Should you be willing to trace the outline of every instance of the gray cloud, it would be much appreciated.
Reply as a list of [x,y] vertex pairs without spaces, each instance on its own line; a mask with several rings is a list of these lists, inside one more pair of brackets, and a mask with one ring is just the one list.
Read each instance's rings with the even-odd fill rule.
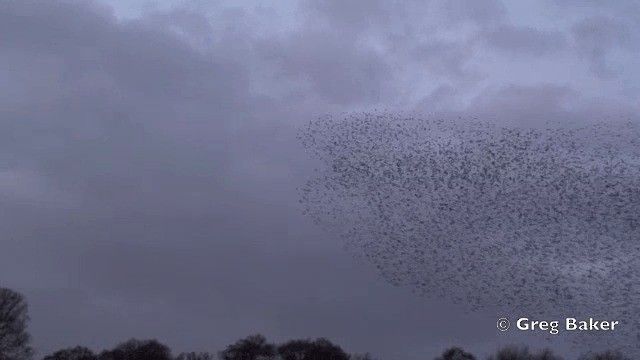
[[[4,6],[0,15],[3,38],[3,72],[11,72],[10,86],[1,99],[5,113],[2,123],[2,191],[8,201],[3,204],[3,231],[9,239],[2,254],[2,283],[25,291],[31,302],[36,345],[42,353],[79,342],[100,349],[128,337],[158,337],[181,349],[198,348],[215,351],[242,336],[261,330],[272,337],[330,336],[343,343],[350,334],[335,333],[336,324],[319,321],[328,314],[348,313],[363,296],[337,290],[341,286],[348,291],[351,281],[335,281],[342,269],[330,266],[353,266],[340,247],[320,236],[311,237],[309,227],[294,227],[289,222],[304,222],[289,204],[297,202],[293,175],[299,170],[288,162],[296,157],[295,131],[285,123],[304,110],[304,116],[315,116],[320,108],[314,102],[348,104],[377,101],[388,75],[384,63],[367,50],[353,48],[335,34],[306,33],[281,40],[272,39],[254,48],[239,38],[250,39],[254,35],[232,26],[214,39],[213,48],[193,48],[183,39],[192,33],[211,31],[205,22],[183,31],[196,14],[178,10],[131,22],[119,22],[107,11],[93,4],[20,2]],[[255,50],[265,57],[265,68],[276,67],[275,80],[310,82],[311,102],[307,109],[287,110],[291,102],[255,93],[248,80],[252,70],[248,52]],[[176,338],[174,324],[187,325],[191,320],[198,329]],[[297,279],[289,269],[296,264],[305,269]],[[292,319],[304,316],[312,324],[299,331],[303,324]],[[63,206],[50,200],[52,195],[65,201]],[[316,41],[327,43],[318,48],[308,45]],[[51,337],[53,323],[60,337]],[[385,293],[387,285],[379,285],[378,293]],[[306,300],[322,301],[300,306]]]
[[419,64],[425,64],[427,69],[432,73],[434,77],[453,78],[472,78],[477,75],[472,70],[468,69],[467,64],[473,53],[473,49],[472,44],[463,44],[451,42],[437,41],[430,41],[432,42],[423,43],[415,46],[412,52],[415,59]]
[[287,38],[262,47],[263,55],[276,62],[276,66],[281,70],[280,75],[295,80],[301,84],[301,88],[320,96],[329,103],[341,105],[379,102],[385,94],[384,90],[389,85],[393,75],[392,70],[379,54],[363,46],[355,45],[339,32],[327,31],[311,31],[293,34]]
[[527,122],[530,124],[538,124],[542,123],[550,117],[561,118],[565,118],[567,101],[577,96],[573,90],[565,86],[551,85],[531,86],[510,85],[494,89],[488,89],[481,95],[476,98],[471,106],[473,113],[477,113],[481,116],[495,117],[498,121],[518,121]]
[[613,3],[608,3],[594,0],[586,1],[566,1],[548,0],[547,4],[551,5],[552,11],[561,17],[566,14],[566,18],[573,22],[568,29],[568,34],[573,41],[577,55],[585,59],[589,67],[596,75],[606,79],[614,77],[622,78],[630,76],[628,68],[633,65],[633,60],[622,64],[619,58],[636,59],[638,54],[637,44],[640,36],[636,25],[640,19],[640,7],[637,2],[624,0]]
[[503,24],[487,32],[483,40],[486,46],[508,54],[530,56],[546,55],[556,53],[566,48],[567,44],[563,34],[558,31],[543,31],[529,27],[521,27]]
[[506,15],[506,9],[504,5],[501,1],[491,0],[478,1],[464,0],[455,0],[453,1],[439,1],[436,6],[441,11],[447,21],[455,23],[467,22],[481,26],[486,26],[502,22]]
[[573,13],[578,12],[581,14],[602,14],[615,15],[624,18],[637,18],[640,14],[640,5],[636,2],[632,0],[621,0],[614,3],[609,3],[597,0],[587,0],[583,1],[577,0],[546,0],[547,3],[568,12]]
[[340,29],[343,36],[351,36],[355,29],[355,33],[373,30],[382,26],[389,26],[400,11],[401,15],[405,10],[399,5],[392,2],[378,0],[370,1],[358,0],[347,3],[335,0],[322,0],[320,1],[305,1],[305,7],[309,13],[315,15],[311,17],[311,21],[318,18],[326,19],[328,23]]
[[612,69],[609,64],[608,60],[611,56],[611,52],[617,49],[632,49],[637,50],[635,45],[638,38],[626,25],[617,21],[612,18],[600,16],[594,16],[582,20],[573,27],[573,34],[579,53],[586,57],[592,70],[597,74],[604,77],[610,76],[620,71],[620,69]]

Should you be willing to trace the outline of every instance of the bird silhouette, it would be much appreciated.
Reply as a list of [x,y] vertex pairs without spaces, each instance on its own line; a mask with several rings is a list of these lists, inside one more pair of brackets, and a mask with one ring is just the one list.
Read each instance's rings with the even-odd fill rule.
[[365,112],[348,114],[337,119],[327,115],[309,123],[298,135],[306,149],[326,165],[300,190],[306,213],[319,225],[343,238],[351,252],[374,263],[384,277],[393,284],[407,286],[422,295],[454,302],[471,311],[498,305],[505,315],[536,317],[542,319],[571,317],[621,321],[625,329],[615,332],[584,332],[562,335],[582,349],[599,349],[614,346],[637,355],[640,330],[640,129],[638,122],[560,123],[547,122],[541,126],[502,127],[476,118],[430,119],[418,114]]

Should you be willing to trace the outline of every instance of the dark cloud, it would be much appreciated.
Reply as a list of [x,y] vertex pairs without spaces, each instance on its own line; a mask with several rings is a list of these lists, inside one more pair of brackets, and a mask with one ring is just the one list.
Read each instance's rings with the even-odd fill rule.
[[[67,187],[69,191],[83,191],[84,200],[97,197],[108,202],[118,201],[117,195],[127,202],[131,200],[127,191],[171,197],[176,195],[161,187],[173,185],[172,181],[201,181],[206,188],[213,182],[215,173],[224,167],[225,159],[221,150],[227,147],[226,125],[233,122],[230,116],[240,117],[245,102],[247,83],[242,71],[232,64],[222,64],[199,55],[184,43],[160,31],[137,24],[118,25],[115,20],[68,4],[51,5],[56,11],[47,12],[47,8],[25,2],[3,13],[2,34],[21,34],[25,39],[5,43],[8,55],[7,60],[19,82],[8,91],[17,98],[19,94],[28,95],[29,107],[17,100],[5,107],[13,121],[3,121],[3,147],[20,163],[35,166],[60,187]],[[32,22],[13,22],[19,12],[27,12]],[[47,44],[41,39],[51,39]]]

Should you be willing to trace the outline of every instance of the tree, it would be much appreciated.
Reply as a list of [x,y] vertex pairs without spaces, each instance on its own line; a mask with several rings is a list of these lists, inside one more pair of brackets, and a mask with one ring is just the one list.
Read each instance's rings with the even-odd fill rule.
[[238,341],[234,344],[228,346],[224,351],[220,352],[219,356],[221,360],[248,360],[269,359],[274,357],[276,353],[274,345],[267,342],[265,336],[258,334],[254,334]]
[[537,360],[562,360],[562,358],[557,355],[553,354],[552,350],[546,349],[545,349],[535,355],[534,359]]
[[545,349],[537,353],[531,353],[527,347],[520,347],[511,346],[500,349],[494,356],[489,357],[489,360],[562,360],[562,358],[558,356],[553,354],[551,350]]
[[[278,353],[283,360],[352,360],[352,358],[338,346],[323,338],[319,338],[314,341],[306,340],[293,340],[278,346]],[[364,359],[371,359],[368,357]]]
[[465,352],[462,348],[458,347],[453,347],[446,350],[438,357],[434,360],[476,360],[475,356],[467,352]]
[[605,352],[595,353],[591,353],[583,355],[578,359],[580,360],[632,360],[621,353],[617,351],[607,351]]
[[7,288],[0,288],[0,360],[17,360],[30,359],[34,353],[30,343],[31,338],[27,330],[27,323],[29,319],[28,312],[28,305],[23,295]]
[[188,353],[182,353],[177,356],[176,360],[214,360],[214,355],[206,352],[197,353],[195,352],[190,352]]
[[120,344],[112,350],[102,352],[97,359],[101,360],[173,360],[170,348],[156,340],[142,340],[133,339]]
[[312,342],[309,340],[291,340],[287,342],[278,346],[277,348],[277,352],[283,360],[305,360],[307,352],[311,347]]
[[501,349],[494,355],[490,356],[488,360],[531,360],[531,354],[527,347],[522,347],[508,346],[510,347],[505,347]]
[[93,353],[93,351],[85,347],[80,346],[76,346],[76,347],[60,350],[50,355],[46,356],[43,360],[96,360],[98,359],[97,355]]
[[318,338],[313,342],[305,360],[349,360],[349,355],[340,347],[334,344],[328,340],[324,338]]

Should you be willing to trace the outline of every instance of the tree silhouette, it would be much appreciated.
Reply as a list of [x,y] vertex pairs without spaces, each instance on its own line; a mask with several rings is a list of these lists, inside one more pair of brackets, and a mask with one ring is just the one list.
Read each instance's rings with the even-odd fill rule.
[[27,330],[27,323],[29,319],[28,312],[28,306],[24,296],[10,289],[4,288],[0,288],[0,360],[17,360],[30,359],[33,354],[33,350],[30,345],[30,336]]
[[324,338],[319,338],[314,341],[306,340],[292,340],[280,345],[277,349],[279,354],[283,360],[350,360],[351,357],[338,346]]
[[103,351],[98,358],[100,360],[173,360],[170,348],[156,340],[142,340],[132,339],[120,344],[113,349],[108,351]]
[[307,358],[304,360],[349,360],[349,355],[340,347],[334,344],[328,340],[324,338],[319,338],[314,341],[311,348]]
[[[295,339],[276,345],[269,343],[263,335],[257,334],[239,340],[218,354],[219,360],[374,360],[369,353],[347,353],[339,346],[325,338],[309,339]],[[98,355],[86,347],[78,346],[63,349],[46,356],[41,360],[213,360],[217,357],[207,352],[184,352],[175,357],[172,356],[170,348],[156,340],[143,340],[131,339],[116,346],[112,349],[103,351]],[[525,346],[508,346],[500,349],[493,355],[486,358],[488,360],[563,360],[563,358],[546,349],[533,353]],[[590,352],[582,355],[576,360],[632,360],[620,352],[611,350],[603,352]],[[474,355],[465,351],[460,347],[456,346],[447,349],[433,360],[477,360]],[[0,360],[31,360],[32,352],[26,357],[14,358],[3,353]]]
[[488,360],[562,360],[562,358],[558,356],[553,354],[550,350],[546,349],[541,351],[537,353],[531,353],[527,347],[508,346],[499,350],[495,355],[489,357]]
[[445,350],[442,355],[441,355],[434,360],[476,360],[475,356],[469,353],[464,351],[461,347],[453,347],[452,348]]
[[545,349],[537,354],[534,358],[536,360],[562,360],[562,358],[554,354],[551,350],[547,349]]
[[274,357],[276,353],[275,346],[267,342],[265,337],[259,334],[255,334],[240,340],[229,346],[219,354],[220,360],[248,360],[269,359]]
[[632,360],[621,353],[617,351],[605,351],[607,352],[593,353],[587,354],[580,356],[581,357],[577,360]]
[[79,346],[75,347],[61,350],[54,352],[54,353],[43,358],[43,360],[97,360],[98,356],[91,350],[85,347]]
[[277,351],[283,360],[304,360],[307,352],[311,346],[311,340],[292,340],[278,346]]
[[520,347],[510,346],[501,349],[494,355],[489,357],[488,360],[531,360],[531,356],[532,356],[527,347]]

